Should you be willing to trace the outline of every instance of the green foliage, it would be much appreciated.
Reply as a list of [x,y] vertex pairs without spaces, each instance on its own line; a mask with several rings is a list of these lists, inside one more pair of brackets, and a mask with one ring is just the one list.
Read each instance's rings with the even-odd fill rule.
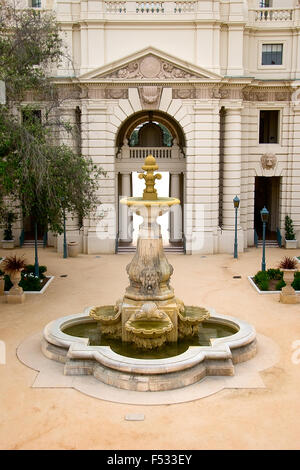
[[294,230],[293,223],[292,219],[287,215],[286,214],[285,221],[285,239],[288,240],[295,240],[295,234]]
[[262,291],[268,291],[269,289],[269,280],[261,280],[258,284],[259,289]]
[[[35,272],[35,266],[33,265],[26,265],[25,270],[24,268],[24,273],[28,274],[32,273],[33,275]],[[39,277],[40,279],[44,279],[46,276],[43,274],[47,271],[47,267],[45,266],[39,266]]]
[[282,279],[280,280],[279,280],[275,287],[276,290],[281,290],[284,286],[285,288],[286,284],[284,280]]
[[17,219],[16,215],[11,211],[4,208],[1,212],[1,224],[4,228],[4,235],[3,239],[6,240],[11,240],[13,239],[12,226],[13,222]]
[[14,0],[0,0],[0,80],[4,80],[6,84],[7,94],[8,100],[21,99],[25,91],[31,89],[38,90],[39,93],[49,90],[49,83],[46,72],[47,68],[50,64],[59,64],[65,55],[58,25],[53,14],[48,11],[17,8]]
[[300,291],[300,272],[298,272],[300,271],[296,272],[294,276],[294,280],[292,284],[292,286],[295,290]]
[[281,280],[283,277],[283,272],[278,269],[271,268],[267,270],[267,272],[269,279],[276,280]]
[[270,279],[267,271],[261,271],[257,272],[253,279],[254,279],[255,284],[256,283],[261,281],[268,280]]
[[253,278],[255,283],[259,288],[260,290],[267,291],[269,288],[269,283],[270,279],[267,271],[259,271]]
[[[26,265],[25,269],[21,273],[21,280],[19,284],[23,289],[25,291],[40,291],[43,285],[43,280],[46,276],[44,274],[48,268],[45,266],[40,266],[40,276],[36,277],[34,274],[34,265]],[[8,291],[13,285],[10,279],[9,275],[5,274],[0,269],[0,275],[4,275],[5,285],[5,290]]]

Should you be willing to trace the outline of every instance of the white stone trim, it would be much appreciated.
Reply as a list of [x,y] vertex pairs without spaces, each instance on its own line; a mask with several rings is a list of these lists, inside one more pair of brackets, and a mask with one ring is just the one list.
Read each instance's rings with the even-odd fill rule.
[[67,335],[61,331],[69,326],[87,322],[95,322],[89,315],[90,308],[85,309],[84,313],[66,316],[53,321],[46,326],[43,333],[44,339],[49,343],[63,348],[68,350],[67,358],[72,359],[94,360],[107,367],[125,372],[132,372],[142,374],[150,374],[169,373],[190,368],[206,359],[213,360],[224,360],[232,358],[231,349],[239,348],[247,345],[254,341],[256,337],[256,331],[251,325],[244,321],[233,317],[216,314],[215,310],[209,309],[211,316],[208,321],[212,322],[217,321],[237,328],[238,332],[228,337],[211,339],[211,346],[199,346],[189,347],[187,351],[180,355],[174,357],[162,359],[148,360],[130,358],[122,356],[114,352],[108,346],[88,346],[88,338],[78,338]]
[[[51,282],[52,282],[55,277],[56,276],[47,276],[45,277],[49,280],[48,281],[40,291],[24,291],[25,295],[28,294],[43,294],[49,286]],[[7,294],[10,292],[8,291],[3,292],[6,294]]]
[[[253,288],[260,294],[279,294],[282,292],[280,291],[261,291],[258,287],[253,280],[251,276],[248,276],[248,279]],[[300,294],[300,291],[294,291],[298,294]]]

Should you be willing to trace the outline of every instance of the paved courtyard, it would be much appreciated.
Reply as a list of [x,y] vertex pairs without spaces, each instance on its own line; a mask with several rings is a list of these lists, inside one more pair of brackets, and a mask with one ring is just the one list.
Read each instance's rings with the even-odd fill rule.
[[[266,389],[236,389],[224,390],[205,398],[181,404],[149,406],[119,404],[92,398],[72,389],[48,389],[30,388],[38,372],[23,365],[16,357],[16,347],[30,336],[41,331],[48,322],[58,317],[81,312],[88,306],[114,303],[123,293],[128,281],[125,268],[133,255],[81,255],[77,258],[62,259],[52,248],[39,250],[41,264],[47,265],[49,274],[54,275],[55,279],[43,295],[27,295],[25,305],[8,305],[0,301],[0,339],[6,343],[6,365],[0,365],[0,449],[299,449],[300,421],[300,365],[292,360],[294,342],[300,339],[300,305],[283,305],[278,302],[279,295],[259,295],[250,284],[247,278],[261,268],[261,249],[250,248],[235,261],[231,255],[192,256],[169,255],[168,259],[175,268],[171,281],[177,296],[190,305],[194,304],[215,308],[218,313],[238,317],[254,325],[258,333],[271,339],[280,347],[280,360],[275,366],[261,373]],[[267,268],[276,267],[282,256],[299,254],[298,252],[273,248],[267,250]],[[33,248],[23,248],[13,251],[19,254],[24,254],[28,262],[33,263]],[[145,414],[145,421],[125,421],[125,415],[133,413]],[[0,250],[0,256],[5,254],[4,250]],[[238,280],[232,276],[242,276]]]

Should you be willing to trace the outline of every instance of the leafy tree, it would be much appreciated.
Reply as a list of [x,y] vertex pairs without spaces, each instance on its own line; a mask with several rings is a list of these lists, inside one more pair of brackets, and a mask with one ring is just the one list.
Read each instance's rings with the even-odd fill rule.
[[24,9],[18,8],[18,3],[13,0],[0,0],[0,80],[6,81],[7,99],[15,101],[19,100],[23,97],[26,90],[36,89],[40,94],[51,89],[47,71],[55,64],[59,65],[66,53],[60,35],[60,31],[53,14],[34,9]]
[[[4,196],[9,196],[10,200],[19,206],[24,216],[31,215],[35,222],[35,226],[47,227],[57,233],[62,233],[65,211],[77,214],[82,219],[94,213],[99,203],[96,194],[103,171],[94,165],[92,160],[81,155],[80,150],[76,151],[64,144],[58,144],[57,130],[60,125],[67,133],[77,132],[70,124],[56,117],[60,105],[58,88],[53,85],[47,73],[51,65],[59,64],[65,55],[63,44],[60,38],[59,29],[54,17],[48,13],[31,9],[19,10],[8,0],[0,0],[0,80],[5,80],[7,91],[7,106],[0,106],[0,205],[4,200]],[[35,107],[23,107],[23,119],[21,123],[16,112],[26,92],[34,90],[35,99],[43,102],[45,118],[43,122],[35,117]],[[38,276],[37,233],[35,239],[36,262],[35,271]]]

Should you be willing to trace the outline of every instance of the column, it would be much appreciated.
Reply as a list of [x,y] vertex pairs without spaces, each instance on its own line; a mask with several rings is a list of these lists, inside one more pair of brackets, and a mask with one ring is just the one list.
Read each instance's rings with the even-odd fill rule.
[[[235,212],[233,204],[233,198],[237,195],[241,200],[241,164],[242,142],[241,107],[235,108],[226,108],[224,140],[224,155],[223,188],[223,219],[222,232],[220,238],[220,251],[223,252],[233,253],[234,246]],[[243,251],[244,244],[243,241],[243,233],[239,225],[240,215],[240,207],[238,213],[238,247],[239,251]]]
[[[177,242],[182,240],[182,212],[181,205],[176,205],[171,207],[170,218],[170,242]],[[180,199],[180,174],[176,173],[170,174],[171,182],[171,197]]]
[[[125,242],[132,243],[132,233],[131,222],[129,213],[129,209],[127,205],[119,204],[120,224],[120,233],[119,235],[120,241]],[[131,197],[131,173],[121,173],[121,189],[122,193],[118,196],[127,197]]]

